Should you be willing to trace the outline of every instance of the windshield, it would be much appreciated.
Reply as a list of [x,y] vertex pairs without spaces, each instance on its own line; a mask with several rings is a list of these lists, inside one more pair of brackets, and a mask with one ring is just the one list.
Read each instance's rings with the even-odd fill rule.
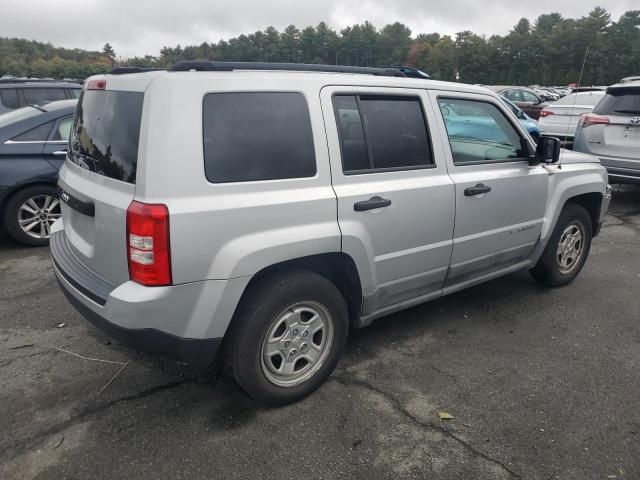
[[82,92],[75,117],[70,144],[70,160],[80,166],[96,173],[118,180],[135,184],[138,150],[138,145],[144,93],[96,90]]

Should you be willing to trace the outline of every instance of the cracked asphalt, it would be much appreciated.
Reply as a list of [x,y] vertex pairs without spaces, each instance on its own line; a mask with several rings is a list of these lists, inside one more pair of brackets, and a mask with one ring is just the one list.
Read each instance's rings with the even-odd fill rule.
[[[277,409],[260,409],[228,378],[215,371],[195,372],[176,366],[167,359],[144,356],[120,346],[85,322],[67,303],[54,280],[46,248],[34,249],[17,246],[4,235],[0,237],[0,479],[196,479],[200,478],[359,479],[398,478],[477,479],[640,479],[640,188],[617,187],[604,230],[594,242],[588,263],[573,285],[551,290],[537,286],[523,271],[383,319],[351,336],[347,353],[325,386],[299,404]],[[444,410],[455,417],[444,423],[437,415]],[[67,352],[113,363],[88,360]]]

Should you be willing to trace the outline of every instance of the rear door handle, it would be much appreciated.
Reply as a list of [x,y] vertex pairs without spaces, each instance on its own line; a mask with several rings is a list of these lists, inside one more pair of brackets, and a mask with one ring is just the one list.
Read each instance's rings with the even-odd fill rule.
[[385,199],[379,196],[372,196],[369,200],[363,201],[358,202],[354,204],[354,211],[363,211],[381,208],[387,207],[392,203],[390,199]]
[[469,187],[464,190],[464,195],[467,196],[473,196],[482,194],[487,193],[491,191],[491,187],[485,185],[481,183],[479,183],[473,187]]
[[66,156],[68,152],[66,149],[64,150],[58,150],[53,152],[52,154],[55,156]]

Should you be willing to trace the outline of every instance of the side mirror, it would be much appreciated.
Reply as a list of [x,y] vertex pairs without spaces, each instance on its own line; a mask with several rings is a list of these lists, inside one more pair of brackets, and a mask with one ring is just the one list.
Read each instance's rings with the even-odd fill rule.
[[537,145],[535,156],[535,160],[539,163],[554,163],[558,162],[560,155],[560,148],[561,142],[558,138],[552,137],[541,137]]

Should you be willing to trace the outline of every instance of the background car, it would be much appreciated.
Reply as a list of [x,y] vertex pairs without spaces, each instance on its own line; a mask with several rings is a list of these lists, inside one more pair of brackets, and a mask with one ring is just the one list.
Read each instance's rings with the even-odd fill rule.
[[542,135],[559,137],[565,146],[572,146],[574,141],[575,134],[579,119],[582,114],[591,112],[599,101],[604,97],[605,91],[593,90],[591,91],[572,93],[553,103],[543,109],[540,114],[539,125]]
[[533,119],[538,120],[540,113],[548,104],[542,97],[538,96],[535,92],[530,89],[525,87],[509,86],[487,86],[485,87],[505,97],[514,103],[528,115]]
[[509,107],[514,113],[523,127],[525,128],[537,144],[541,136],[541,131],[536,120],[534,120],[530,117],[516,105],[505,97],[501,95],[501,98]]
[[0,114],[32,104],[41,105],[47,102],[68,99],[78,98],[81,92],[82,87],[79,83],[31,80],[3,79],[0,82]]
[[386,68],[393,68],[399,70],[404,73],[407,77],[416,78],[427,79],[431,79],[430,75],[418,69],[413,67],[403,66],[399,66],[391,66]]
[[0,115],[0,223],[4,223],[10,235],[20,242],[29,245],[43,245],[48,243],[51,225],[61,214],[56,185],[59,170],[65,159],[69,135],[77,100],[72,99],[47,103],[43,106],[28,106]]
[[611,183],[631,183],[640,184],[640,80],[631,80],[611,86],[607,89],[606,94],[591,112],[581,115],[576,132],[574,150],[597,156],[609,172],[609,179]]

